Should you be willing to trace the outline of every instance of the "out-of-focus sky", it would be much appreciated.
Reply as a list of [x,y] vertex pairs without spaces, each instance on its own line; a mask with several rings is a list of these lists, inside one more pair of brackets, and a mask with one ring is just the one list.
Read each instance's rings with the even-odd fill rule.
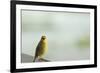
[[23,10],[21,11],[22,31],[22,53],[29,55],[34,56],[36,47],[38,43],[40,40],[41,36],[45,34],[48,40],[48,51],[44,58],[48,59],[52,61],[59,61],[76,60],[85,60],[90,58],[90,49],[89,45],[90,43],[89,39],[90,35],[90,14],[88,13],[84,13],[66,12],[59,12],[41,11]]

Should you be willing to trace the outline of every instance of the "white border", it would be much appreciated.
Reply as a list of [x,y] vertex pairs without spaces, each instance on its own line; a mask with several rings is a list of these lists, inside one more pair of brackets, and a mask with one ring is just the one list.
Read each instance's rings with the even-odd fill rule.
[[[79,65],[83,65],[94,64],[94,9],[90,9],[78,8],[62,7],[57,7],[43,6],[39,6],[31,5],[33,6],[29,5],[28,6],[26,5],[16,5],[16,67],[17,69],[28,68],[32,68],[47,67],[60,66],[64,66]],[[91,40],[90,47],[90,60],[86,60],[74,61],[70,61],[56,62],[52,62],[38,63],[21,63],[21,49],[20,48],[21,44],[20,40],[21,40],[20,34],[21,36],[21,18],[20,20],[21,16],[20,18],[21,14],[21,9],[37,10],[41,10],[56,11],[63,11],[78,12],[83,12],[88,13],[86,12],[90,13],[90,42]]]

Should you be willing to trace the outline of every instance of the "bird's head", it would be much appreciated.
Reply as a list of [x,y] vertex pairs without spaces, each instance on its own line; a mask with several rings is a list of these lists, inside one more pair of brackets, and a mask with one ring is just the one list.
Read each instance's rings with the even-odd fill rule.
[[42,36],[41,39],[41,43],[44,43],[42,44],[47,45],[48,41],[47,43],[47,39],[46,36]]
[[46,36],[43,36],[42,35],[41,40],[45,40],[46,38]]

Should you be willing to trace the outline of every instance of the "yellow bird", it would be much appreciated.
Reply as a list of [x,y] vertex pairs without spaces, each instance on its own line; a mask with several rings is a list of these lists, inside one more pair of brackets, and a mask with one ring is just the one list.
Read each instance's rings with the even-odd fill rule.
[[35,56],[33,61],[34,63],[37,58],[39,59],[43,59],[43,58],[46,53],[48,49],[48,44],[46,36],[42,36],[41,39],[36,48]]

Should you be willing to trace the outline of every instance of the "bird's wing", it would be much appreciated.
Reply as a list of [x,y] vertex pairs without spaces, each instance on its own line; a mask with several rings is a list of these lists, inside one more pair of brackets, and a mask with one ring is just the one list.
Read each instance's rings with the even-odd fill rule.
[[41,43],[39,42],[36,48],[35,55],[36,56],[38,56],[38,53],[41,48]]
[[38,53],[41,47],[41,43],[40,42],[42,41],[40,41],[37,46],[36,49],[34,59],[34,63],[36,59],[38,57]]

